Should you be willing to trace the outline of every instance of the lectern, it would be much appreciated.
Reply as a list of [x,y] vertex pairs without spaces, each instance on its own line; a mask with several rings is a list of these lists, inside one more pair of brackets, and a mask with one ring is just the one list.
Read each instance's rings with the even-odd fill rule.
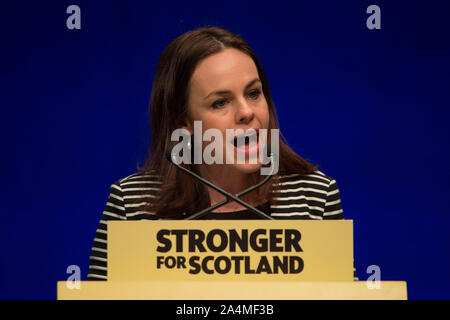
[[107,250],[108,258],[108,281],[82,281],[79,290],[61,281],[57,283],[57,299],[139,299],[172,300],[284,300],[319,299],[407,299],[406,281],[380,281],[376,287],[365,281],[353,281],[353,220],[308,221],[300,220],[207,220],[175,221],[162,220],[158,221],[109,221]]

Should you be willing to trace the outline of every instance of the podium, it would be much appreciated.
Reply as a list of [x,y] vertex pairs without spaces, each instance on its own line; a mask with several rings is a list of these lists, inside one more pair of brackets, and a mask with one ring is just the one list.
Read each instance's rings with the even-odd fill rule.
[[206,300],[304,300],[317,299],[324,300],[365,299],[407,299],[406,281],[378,281],[376,286],[370,282],[353,280],[353,220],[308,221],[302,220],[239,220],[173,221],[161,220],[157,221],[109,221],[107,246],[108,262],[108,281],[81,281],[79,289],[73,288],[63,281],[57,283],[57,298],[61,300],[90,299]]

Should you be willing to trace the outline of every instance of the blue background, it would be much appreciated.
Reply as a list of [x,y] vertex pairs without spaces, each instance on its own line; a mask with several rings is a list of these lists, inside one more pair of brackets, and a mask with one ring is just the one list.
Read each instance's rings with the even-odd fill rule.
[[[345,217],[354,220],[356,266],[360,279],[367,279],[368,265],[379,265],[382,280],[406,280],[410,299],[448,299],[450,283],[449,189],[450,49],[450,8],[447,1],[284,1],[261,2],[129,1],[10,1],[2,4],[0,61],[1,67],[1,163],[3,180],[0,186],[1,214],[0,297],[4,299],[56,299],[56,282],[67,278],[66,267],[79,264],[85,280],[92,241],[112,183],[136,171],[137,164],[143,164],[150,139],[147,116],[152,81],[157,59],[165,46],[181,33],[205,25],[216,25],[240,34],[255,50],[267,72],[283,133],[296,152],[320,166],[321,170],[338,181]],[[81,7],[81,30],[68,30],[66,8],[73,3]],[[372,3],[381,7],[381,30],[368,30],[366,9]]]

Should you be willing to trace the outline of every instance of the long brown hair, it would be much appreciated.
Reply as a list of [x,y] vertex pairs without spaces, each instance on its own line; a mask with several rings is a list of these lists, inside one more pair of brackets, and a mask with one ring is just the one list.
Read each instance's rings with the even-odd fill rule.
[[[201,27],[181,35],[171,42],[163,51],[157,63],[152,90],[150,105],[151,143],[148,157],[143,167],[138,168],[141,173],[148,174],[156,174],[161,177],[162,187],[157,198],[142,209],[146,211],[154,212],[163,217],[172,218],[180,217],[182,213],[190,215],[210,205],[209,195],[206,187],[195,179],[177,169],[166,160],[165,153],[167,149],[172,143],[170,139],[172,131],[183,126],[188,112],[189,83],[192,75],[199,62],[209,56],[220,52],[228,48],[235,48],[251,57],[255,64],[262,84],[263,93],[267,102],[269,111],[269,129],[279,129],[278,121],[267,78],[259,59],[250,47],[240,36],[222,28],[214,27]],[[268,183],[261,188],[247,195],[243,199],[257,199],[261,202],[271,201],[276,182],[279,174],[288,173],[308,174],[317,170],[317,166],[312,164],[298,156],[287,144],[280,133],[279,154],[279,172],[273,179],[272,183]],[[249,177],[255,183],[262,178],[259,171]],[[196,170],[195,165],[183,165],[192,170]]]

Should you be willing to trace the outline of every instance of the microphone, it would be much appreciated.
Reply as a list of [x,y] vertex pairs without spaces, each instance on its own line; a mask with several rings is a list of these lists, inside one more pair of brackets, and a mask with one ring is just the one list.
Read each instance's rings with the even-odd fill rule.
[[[272,220],[276,220],[269,215],[250,205],[239,198],[240,197],[258,188],[266,183],[274,175],[274,170],[273,153],[270,153],[269,157],[271,165],[271,169],[270,174],[265,177],[262,181],[257,184],[234,195],[226,191],[195,173],[188,169],[183,167],[177,163],[177,155],[173,153],[172,154],[173,146],[166,149],[166,156],[167,160],[173,164],[176,168],[188,174],[222,194],[226,196],[227,199],[188,217],[184,220],[190,220],[197,219],[221,206],[222,206],[232,201],[234,201],[242,205],[248,209],[252,212],[265,219]],[[270,150],[270,146],[268,146],[268,150]]]

